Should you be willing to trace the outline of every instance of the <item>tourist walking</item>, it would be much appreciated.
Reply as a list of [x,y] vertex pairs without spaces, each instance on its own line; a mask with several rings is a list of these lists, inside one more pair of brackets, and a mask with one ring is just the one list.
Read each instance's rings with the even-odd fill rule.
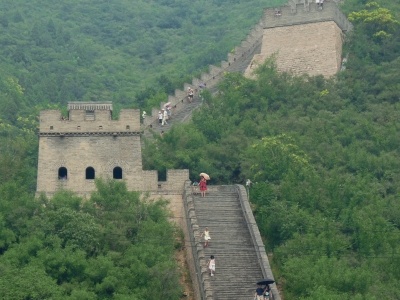
[[168,119],[168,121],[171,117],[171,109],[168,105],[166,108]]
[[193,89],[189,87],[188,90],[188,99],[191,104],[193,101],[194,95],[194,91]]
[[202,176],[201,175],[201,179],[199,184],[201,193],[201,197],[205,197],[206,196],[207,186],[207,180]]
[[167,122],[168,117],[167,113],[163,108],[162,113],[163,116],[162,121],[162,126],[165,125],[169,124]]
[[269,300],[271,295],[271,290],[269,286],[270,285],[266,285],[264,292],[264,300]]
[[206,227],[205,231],[201,234],[200,238],[202,238],[204,235],[204,247],[208,247],[209,245],[209,240],[211,239],[210,234],[208,227]]
[[215,259],[213,255],[211,255],[210,258],[207,263],[207,268],[209,269],[211,276],[214,276],[215,272]]
[[262,288],[262,285],[259,285],[255,292],[254,298],[257,300],[264,300],[264,296],[265,288]]
[[162,125],[163,115],[161,111],[159,111],[158,114],[159,125]]

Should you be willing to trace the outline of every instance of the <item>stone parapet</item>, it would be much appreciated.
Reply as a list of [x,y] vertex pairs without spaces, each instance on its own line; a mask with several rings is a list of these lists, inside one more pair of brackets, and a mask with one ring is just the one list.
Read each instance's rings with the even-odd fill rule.
[[277,27],[288,26],[311,23],[331,21],[334,21],[343,32],[350,31],[353,27],[350,21],[348,21],[346,17],[334,2],[325,2],[322,10],[318,9],[316,3],[295,3],[289,6],[289,4],[279,8],[264,8],[263,19],[262,17],[264,29]]
[[39,149],[37,185],[37,194],[44,193],[50,197],[59,190],[70,190],[80,195],[88,196],[96,189],[95,182],[96,178],[123,180],[126,184],[128,190],[164,192],[175,193],[182,190],[184,182],[189,179],[189,170],[167,170],[167,180],[159,183],[157,171],[147,171],[142,168],[140,119],[139,110],[133,109],[125,109],[120,111],[119,120],[111,120],[112,103],[71,102],[69,106],[69,117],[62,117],[60,110],[45,110],[40,112]]
[[63,118],[60,110],[44,110],[40,112],[40,121],[39,134],[48,133],[48,134],[55,133],[86,133],[90,132],[94,133],[119,132],[134,132],[138,133],[141,132],[140,125],[140,110],[136,109],[122,109],[120,112],[120,117],[117,121],[111,119],[110,111],[95,111],[89,115],[86,110],[72,110],[69,112],[69,116]]
[[195,300],[213,300],[212,291],[208,276],[205,276],[207,272],[204,267],[199,267],[205,265],[205,256],[203,247],[199,237],[201,233],[198,225],[193,201],[192,187],[190,181],[186,181],[184,186],[183,201],[186,218],[184,218],[186,223],[183,227],[185,238],[189,243],[186,248],[187,252],[187,260],[191,277],[192,279]]
[[[280,27],[285,27],[297,25],[305,25],[311,23],[334,22],[341,32],[346,32],[352,30],[352,24],[347,19],[334,2],[326,1],[322,10],[318,9],[316,4],[308,0],[292,0],[286,5],[279,8],[265,8],[261,19],[250,31],[245,40],[241,42],[241,45],[234,48],[234,53],[227,53],[227,60],[220,63],[220,67],[209,65],[209,73],[202,73],[200,79],[194,78],[191,83],[186,83],[183,90],[175,91],[175,94],[168,97],[168,100],[173,108],[173,114],[177,113],[185,108],[187,99],[187,88],[190,87],[195,90],[195,97],[199,91],[198,84],[206,84],[207,88],[213,88],[217,83],[223,79],[225,72],[237,71],[238,67],[251,57],[254,57],[254,51],[262,42],[264,46],[263,34],[266,29],[272,29]],[[320,65],[321,72],[316,71],[309,74],[311,75],[322,74],[328,77],[337,72],[336,64],[341,61],[341,44],[340,35],[333,38],[336,40],[331,46],[336,50],[335,54],[327,53],[329,57],[335,56],[336,60],[327,67]],[[308,72],[308,67],[301,69],[297,72],[297,65],[291,70],[296,76]],[[266,55],[256,55],[254,58],[255,62],[262,62],[266,59]],[[151,127],[156,122],[156,118],[151,118],[153,123],[146,122],[146,127]],[[251,77],[250,65],[244,74]],[[296,63],[302,64],[301,58],[296,60]],[[291,37],[286,37],[287,42],[291,42]],[[267,43],[275,44],[275,40],[271,40]],[[292,48],[290,46],[287,49],[289,52]],[[317,70],[319,65],[317,61]]]
[[[224,73],[235,69],[245,60],[254,55],[254,50],[261,44],[263,29],[262,18],[260,20],[250,31],[245,40],[241,42],[241,46],[236,46],[233,53],[227,53],[228,58],[227,61],[221,61],[221,68],[210,64],[208,73],[202,73],[200,78],[193,78],[192,83],[185,83],[183,90],[176,90],[174,95],[168,96],[168,102],[171,102],[171,106],[174,114],[184,109],[187,99],[187,91],[190,86],[195,92],[195,98],[198,94],[199,90],[198,84],[206,84],[206,88],[213,88],[219,81],[223,79]],[[154,115],[145,124],[148,127],[153,126],[156,121]],[[152,110],[152,114],[159,110],[157,108]]]
[[[257,254],[260,267],[265,278],[274,279],[271,267],[269,263],[268,257],[265,251],[265,247],[262,240],[259,230],[252,211],[250,205],[248,198],[247,193],[243,185],[235,185],[238,193],[242,209],[254,244],[255,250]],[[271,291],[273,295],[273,300],[281,300],[279,292],[275,283],[270,285]]]
[[[261,50],[261,54],[255,55],[253,61],[261,65],[270,55],[275,55],[278,70],[288,72],[294,75],[301,75],[305,73],[311,76],[320,75],[327,77],[334,75],[339,71],[341,66],[342,44],[342,31],[334,21],[319,22],[270,28],[264,29],[263,41]],[[245,76],[250,76],[254,68],[250,65],[245,72]]]

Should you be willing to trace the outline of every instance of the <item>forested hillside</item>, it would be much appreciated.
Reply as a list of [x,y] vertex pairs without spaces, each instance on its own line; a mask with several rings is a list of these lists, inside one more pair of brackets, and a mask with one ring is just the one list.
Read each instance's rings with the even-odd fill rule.
[[158,1],[124,0],[91,1],[87,0],[49,1],[4,0],[1,4],[0,19],[0,66],[4,79],[11,75],[19,81],[29,102],[33,104],[50,103],[65,104],[69,101],[113,101],[117,105],[143,107],[146,96],[161,92],[173,92],[175,87],[181,88],[185,77],[213,63],[217,63],[226,58],[226,54],[244,39],[250,29],[261,17],[263,7],[284,1],[280,0],[227,1],[223,0],[213,1],[162,0]]
[[297,77],[276,71],[273,57],[258,69],[256,79],[248,79],[239,74],[228,73],[219,85],[219,92],[214,96],[208,95],[202,108],[194,113],[192,123],[174,127],[154,144],[145,149],[144,160],[146,167],[162,171],[166,168],[189,168],[193,181],[201,171],[212,176],[211,184],[244,183],[247,178],[251,179],[250,196],[258,224],[273,262],[276,278],[283,288],[285,299],[400,299],[400,105],[400,46],[399,5],[392,2],[366,4],[355,1],[347,1],[343,8],[355,25],[354,32],[347,36],[343,54],[348,56],[346,69],[333,78],[301,76]]
[[68,192],[61,192],[53,197],[51,201],[43,197],[35,200],[33,195],[24,193],[16,184],[1,185],[0,190],[0,299],[7,299],[141,299],[149,299],[149,294],[160,299],[179,299],[182,292],[178,279],[177,267],[173,259],[175,242],[173,237],[177,232],[168,219],[165,201],[140,200],[140,193],[127,191],[124,183],[97,181],[98,191],[88,200],[77,197]]
[[[172,259],[175,229],[169,226],[164,202],[142,203],[135,192],[127,192],[125,186],[111,182],[98,182],[99,190],[90,201],[83,204],[80,198],[63,192],[50,202],[44,198],[34,201],[37,161],[37,130],[39,110],[45,108],[65,108],[66,101],[114,101],[117,107],[145,107],[158,102],[193,73],[224,58],[259,19],[268,1],[91,1],[3,0],[0,16],[0,294],[2,299],[107,299],[148,299],[148,293],[155,293],[156,298],[178,299],[180,292],[177,269]],[[175,127],[154,143],[149,143],[143,153],[144,167],[150,169],[190,168],[192,180],[202,171],[210,173],[214,184],[243,183],[246,178],[251,178],[250,199],[268,251],[272,252],[275,275],[284,290],[285,299],[399,299],[400,273],[400,162],[399,83],[400,57],[399,3],[383,0],[366,8],[364,1],[350,0],[341,8],[354,21],[355,29],[346,39],[344,54],[348,56],[347,69],[331,80],[320,77],[295,77],[277,72],[272,58],[258,69],[258,79],[248,79],[238,74],[227,74],[216,95],[206,95],[204,107],[193,114],[193,122]]]
[[3,0],[0,6],[0,247],[0,299],[147,299],[151,298],[175,300],[181,298],[182,290],[178,280],[179,270],[173,259],[174,249],[181,247],[178,231],[167,222],[168,211],[164,202],[141,202],[135,192],[129,193],[122,184],[98,182],[99,192],[88,202],[67,193],[57,194],[51,202],[46,199],[35,200],[38,141],[36,136],[40,109],[65,109],[67,101],[113,101],[116,114],[121,107],[144,107],[157,104],[201,69],[226,58],[226,54],[243,39],[261,16],[263,7],[274,2],[268,1],[97,1]]

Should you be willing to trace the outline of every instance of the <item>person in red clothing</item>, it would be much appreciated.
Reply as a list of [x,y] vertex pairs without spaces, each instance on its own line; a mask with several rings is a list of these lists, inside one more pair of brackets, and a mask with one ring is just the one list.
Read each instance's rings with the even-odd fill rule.
[[207,189],[207,185],[206,180],[202,175],[201,178],[199,185],[201,193],[201,196],[204,197],[205,197]]

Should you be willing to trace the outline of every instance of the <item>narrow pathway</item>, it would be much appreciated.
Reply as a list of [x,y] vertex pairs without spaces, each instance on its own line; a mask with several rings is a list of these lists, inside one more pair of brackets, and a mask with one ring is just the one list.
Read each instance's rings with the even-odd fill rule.
[[227,186],[216,192],[210,192],[203,198],[198,195],[194,195],[194,204],[197,221],[201,231],[208,227],[210,231],[211,240],[209,246],[204,249],[206,258],[214,254],[216,261],[216,274],[212,277],[210,276],[214,300],[252,299],[256,286],[256,282],[263,278],[262,272],[258,262],[257,256],[248,227],[246,223],[237,193],[233,186]]
[[[150,116],[154,119],[153,123],[144,130],[144,136],[148,139],[153,140],[153,134],[159,135],[162,131],[167,132],[171,128],[173,124],[180,123],[184,123],[190,120],[193,111],[198,108],[202,105],[202,100],[195,96],[193,103],[190,103],[186,97],[181,103],[185,107],[175,114],[172,110],[172,118],[168,121],[168,125],[160,126],[157,121],[155,116]],[[251,62],[253,58],[254,54],[257,54],[261,52],[261,42],[258,47],[256,47],[248,58],[240,62],[233,62],[227,69],[227,71],[232,72],[239,72],[244,73],[247,67]],[[207,87],[213,95],[217,92],[216,86],[207,86]]]

